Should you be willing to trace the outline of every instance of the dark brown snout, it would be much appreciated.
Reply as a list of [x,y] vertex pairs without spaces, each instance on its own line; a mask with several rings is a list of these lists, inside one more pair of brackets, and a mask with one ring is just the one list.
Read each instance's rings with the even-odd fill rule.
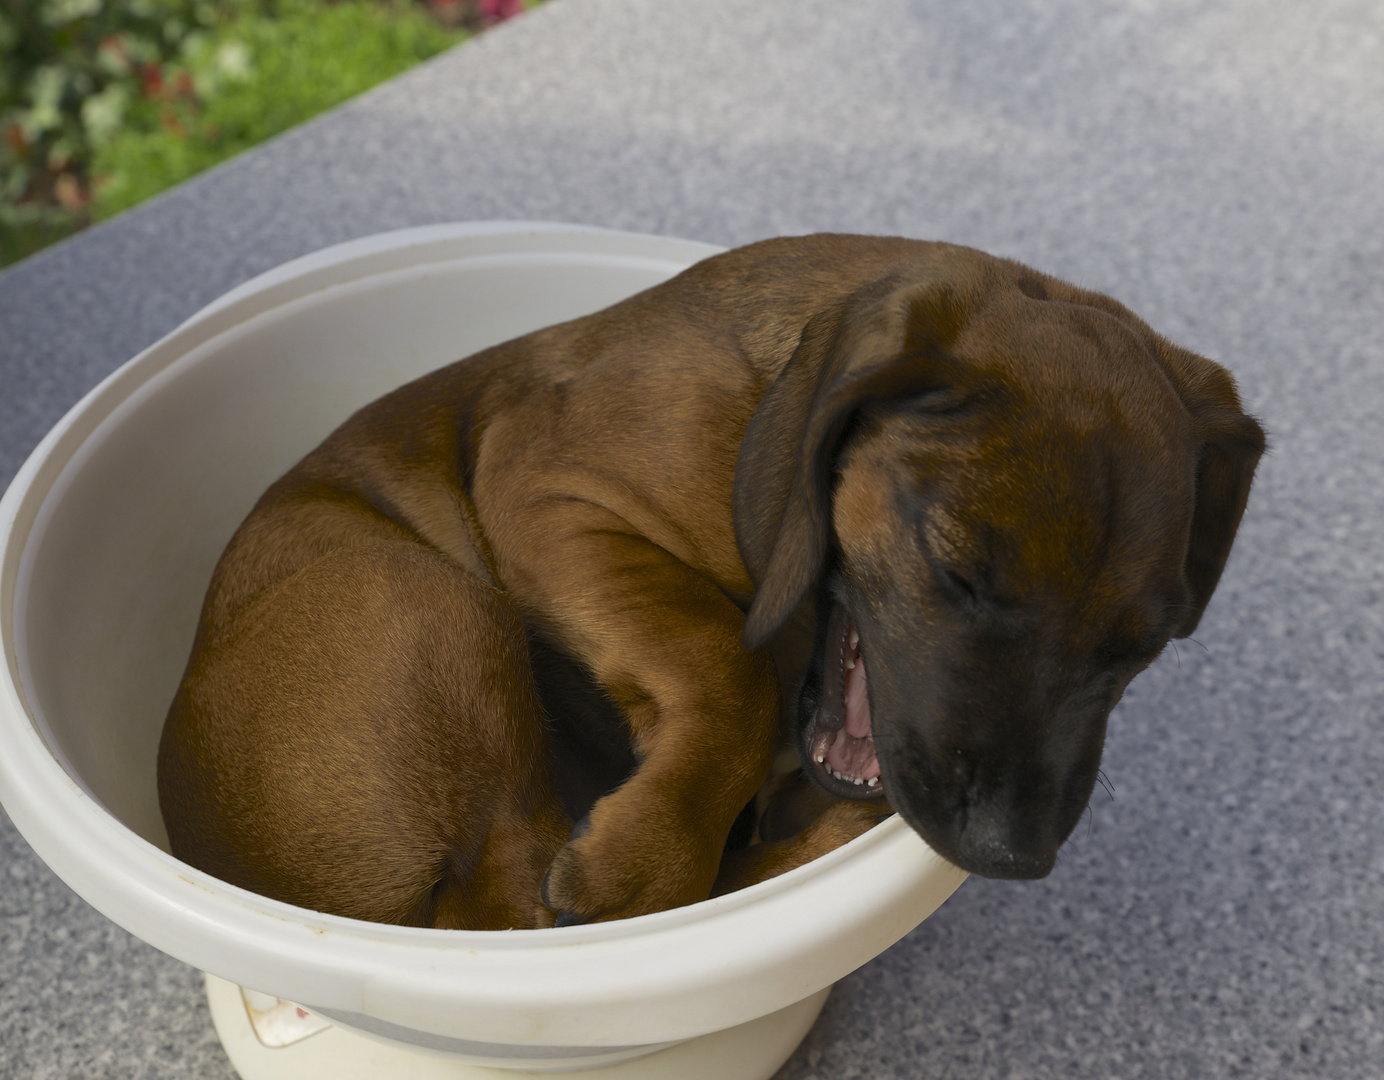
[[991,662],[972,656],[968,664],[938,659],[903,672],[901,680],[882,670],[871,686],[876,711],[875,736],[890,804],[945,858],[974,873],[997,878],[1038,878],[1052,870],[1058,851],[1082,816],[1096,782],[1108,717],[1117,690],[1112,676],[1091,677],[1084,688],[1044,687],[1026,672],[1022,663]]
[[[837,573],[823,602],[816,656],[799,697],[798,743],[807,773],[832,795],[858,800],[884,797],[940,854],[973,873],[1002,878],[1040,878],[1052,869],[1058,850],[1082,816],[1096,782],[1109,713],[1141,659],[1121,660],[1092,649],[1083,657],[1074,650],[1088,635],[1072,632],[1070,613],[1014,609],[991,618],[974,609],[974,598],[956,599],[957,583],[943,575],[931,601],[906,605],[873,600],[853,581]],[[879,778],[866,786],[838,776],[845,762],[860,761],[863,744],[837,716],[848,709],[853,673],[838,679],[843,651],[856,668],[868,667],[868,705],[854,704],[856,713],[868,713],[871,768],[846,769]]]

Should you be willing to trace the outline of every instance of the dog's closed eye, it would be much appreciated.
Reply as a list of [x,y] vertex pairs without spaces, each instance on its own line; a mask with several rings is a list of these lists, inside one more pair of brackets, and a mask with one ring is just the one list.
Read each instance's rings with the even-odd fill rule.
[[952,416],[966,411],[977,402],[975,396],[958,387],[946,387],[928,391],[906,399],[900,403],[910,413],[926,416]]
[[921,524],[920,533],[924,557],[938,590],[946,600],[968,614],[979,615],[988,607],[988,592],[985,588],[984,576],[969,569],[961,570],[973,563],[973,544],[970,532],[952,515],[938,506],[933,506],[926,511]]
[[982,605],[980,594],[975,584],[963,575],[950,568],[934,564],[933,572],[940,591],[952,601],[968,611],[978,611]]

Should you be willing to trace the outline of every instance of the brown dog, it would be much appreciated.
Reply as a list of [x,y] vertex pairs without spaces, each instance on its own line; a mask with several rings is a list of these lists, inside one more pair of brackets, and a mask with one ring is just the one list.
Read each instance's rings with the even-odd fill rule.
[[[991,877],[1043,876],[1085,808],[1096,778],[1108,714],[1132,677],[1201,617],[1230,551],[1264,439],[1221,366],[1171,345],[1115,301],[966,248],[896,239],[820,236],[760,243],[713,258],[606,311],[511,341],[429,375],[362,409],[265,494],[221,557],[159,751],[159,796],[175,855],[231,882],[309,908],[380,921],[475,929],[565,923],[654,912],[779,872],[863,831],[891,804],[935,849],[960,866]],[[795,790],[764,817],[767,842],[721,859],[733,824],[768,776],[783,726],[828,804]]]

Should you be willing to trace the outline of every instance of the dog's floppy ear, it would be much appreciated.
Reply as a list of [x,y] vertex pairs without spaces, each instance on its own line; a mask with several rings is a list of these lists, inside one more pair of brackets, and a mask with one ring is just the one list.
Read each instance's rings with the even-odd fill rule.
[[762,645],[790,616],[822,572],[829,541],[831,479],[837,447],[854,412],[865,402],[936,389],[944,385],[945,351],[958,334],[964,317],[963,287],[932,274],[932,280],[901,282],[897,275],[869,285],[810,319],[792,357],[766,392],[748,426],[739,452],[734,491],[734,526],[740,551],[756,588],[742,637],[747,649]]
[[1185,638],[1194,632],[1220,578],[1245,509],[1255,469],[1266,447],[1266,435],[1257,421],[1242,410],[1233,378],[1222,366],[1200,356],[1160,341],[1157,351],[1179,395],[1190,412],[1199,443],[1195,503],[1185,574],[1192,600],[1174,635]]

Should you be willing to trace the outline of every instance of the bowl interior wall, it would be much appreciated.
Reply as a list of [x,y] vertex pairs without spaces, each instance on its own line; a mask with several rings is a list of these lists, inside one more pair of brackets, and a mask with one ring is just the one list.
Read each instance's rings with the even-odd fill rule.
[[193,350],[140,386],[84,442],[51,489],[26,545],[27,572],[16,612],[17,648],[26,696],[41,733],[72,779],[136,834],[168,850],[157,802],[154,763],[163,720],[184,667],[207,582],[226,542],[264,489],[360,406],[405,382],[497,342],[601,308],[670,276],[677,268],[664,263],[603,257],[521,255],[462,260],[380,275],[326,289],[244,322]]

